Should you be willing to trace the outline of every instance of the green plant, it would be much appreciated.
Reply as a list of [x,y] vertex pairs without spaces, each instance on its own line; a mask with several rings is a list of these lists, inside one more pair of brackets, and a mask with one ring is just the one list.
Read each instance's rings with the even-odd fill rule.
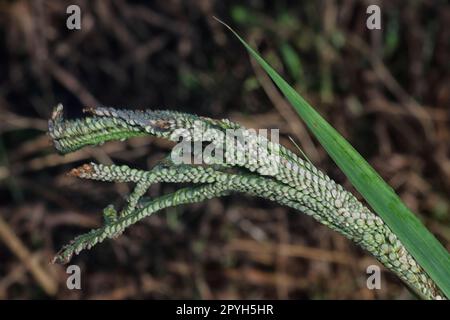
[[253,58],[257,61],[271,78],[307,125],[311,131],[332,158],[349,179],[352,184],[361,194],[375,211],[386,223],[399,238],[408,250],[447,296],[450,297],[450,255],[447,251],[406,206],[390,187],[358,152],[304,99],[252,48],[232,29],[219,19],[215,18],[232,32],[245,47]]
[[[89,108],[84,110],[92,116],[76,120],[63,120],[63,109],[60,104],[55,110],[49,124],[49,132],[58,151],[62,153],[72,152],[87,145],[95,145],[112,140],[120,140],[139,135],[150,135],[175,141],[179,138],[178,132],[182,129],[188,142],[206,142],[228,155],[232,154],[237,157],[227,157],[228,161],[224,162],[203,153],[205,165],[175,164],[169,155],[150,171],[132,169],[127,166],[107,165],[90,163],[72,170],[69,174],[82,178],[106,181],[133,182],[137,185],[130,195],[126,206],[119,213],[110,205],[104,211],[104,226],[79,236],[61,249],[53,261],[64,263],[84,249],[88,249],[108,238],[117,237],[128,227],[156,211],[172,206],[196,202],[227,195],[232,192],[242,192],[268,199],[293,208],[309,215],[352,240],[371,253],[382,263],[396,274],[420,296],[430,299],[444,297],[436,285],[405,247],[401,241],[381,219],[364,206],[352,195],[311,164],[303,160],[284,147],[263,137],[254,135],[251,131],[227,120],[216,120],[184,113],[164,111],[136,111],[107,108]],[[161,182],[190,183],[194,185],[148,201],[143,196],[151,184]],[[228,140],[227,129],[240,130],[248,139],[246,144]],[[197,126],[202,126],[204,134],[198,135]]]

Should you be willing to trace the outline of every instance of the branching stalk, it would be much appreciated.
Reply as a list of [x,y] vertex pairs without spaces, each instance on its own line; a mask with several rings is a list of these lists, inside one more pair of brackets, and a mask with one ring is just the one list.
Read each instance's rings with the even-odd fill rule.
[[[70,243],[62,248],[53,262],[67,263],[73,255],[90,248],[108,238],[117,237],[128,227],[151,214],[164,208],[197,202],[238,192],[265,198],[290,207],[311,216],[321,223],[342,234],[372,254],[387,268],[398,276],[421,297],[428,299],[442,299],[443,295],[434,283],[387,225],[352,195],[315,167],[281,145],[252,135],[250,131],[228,120],[216,120],[183,113],[167,111],[136,111],[107,108],[88,108],[84,110],[91,115],[81,120],[63,120],[63,108],[59,104],[49,122],[49,133],[58,152],[69,153],[88,145],[96,145],[112,140],[121,140],[140,135],[151,135],[177,142],[177,130],[185,130],[191,142],[209,142],[217,148],[237,155],[236,159],[223,163],[212,157],[202,159],[206,165],[176,164],[169,157],[149,171],[133,169],[126,166],[106,165],[90,163],[72,170],[70,174],[81,178],[115,182],[133,182],[137,185],[130,195],[126,206],[119,212],[109,205],[104,211],[104,226],[77,237]],[[194,185],[143,203],[142,198],[152,183],[190,183]],[[229,143],[225,133],[227,129],[241,129],[251,143]],[[257,153],[264,144],[268,145],[270,151],[262,157]],[[196,129],[199,122],[207,134],[198,135]],[[280,157],[275,169],[273,165],[275,154]]]

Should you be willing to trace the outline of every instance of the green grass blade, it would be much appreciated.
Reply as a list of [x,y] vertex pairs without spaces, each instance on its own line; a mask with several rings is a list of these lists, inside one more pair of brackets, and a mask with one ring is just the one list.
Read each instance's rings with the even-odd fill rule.
[[398,237],[416,260],[435,282],[448,298],[450,298],[450,254],[405,205],[392,189],[378,174],[362,156],[307,102],[254,50],[233,30],[223,22],[217,19],[235,34],[251,55],[264,69],[294,108],[331,157],[373,209],[385,222]]

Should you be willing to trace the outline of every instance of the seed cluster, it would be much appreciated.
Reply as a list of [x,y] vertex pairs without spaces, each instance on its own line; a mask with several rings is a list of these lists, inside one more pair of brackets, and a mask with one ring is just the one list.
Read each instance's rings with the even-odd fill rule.
[[[234,161],[224,163],[212,158],[204,159],[208,166],[173,163],[169,156],[148,172],[126,166],[106,165],[91,163],[72,170],[69,174],[82,178],[106,181],[135,182],[136,186],[128,198],[127,205],[119,212],[109,205],[104,211],[105,226],[78,237],[61,249],[54,261],[59,262],[68,262],[72,256],[108,238],[117,237],[129,226],[158,210],[168,207],[197,202],[235,192],[241,192],[268,199],[293,208],[306,214],[355,242],[375,256],[381,263],[396,274],[422,297],[438,299],[444,297],[438,288],[385,223],[352,195],[311,164],[303,160],[283,146],[254,135],[248,130],[228,120],[216,120],[184,113],[165,111],[136,111],[107,108],[90,108],[85,111],[92,115],[83,119],[67,121],[62,118],[62,106],[58,106],[49,122],[49,130],[56,148],[62,153],[71,152],[87,145],[96,145],[111,140],[124,139],[139,135],[148,134],[174,141],[177,130],[185,130],[192,141],[209,142],[236,156]],[[161,182],[172,183],[191,183],[196,185],[144,202],[142,198],[152,184]],[[246,144],[227,140],[225,129],[240,129],[251,142]],[[261,157],[260,150],[264,146],[269,146],[266,153]],[[274,167],[274,158],[279,160]]]

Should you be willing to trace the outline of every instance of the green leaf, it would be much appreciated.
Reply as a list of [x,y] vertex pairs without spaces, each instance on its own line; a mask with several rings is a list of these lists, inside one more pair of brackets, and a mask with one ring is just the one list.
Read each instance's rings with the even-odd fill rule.
[[301,62],[297,54],[293,48],[289,45],[290,44],[286,42],[282,44],[280,48],[283,59],[286,64],[291,75],[296,81],[300,79],[302,74],[302,67]]
[[275,83],[331,157],[348,178],[352,184],[361,194],[372,208],[385,222],[398,237],[411,254],[449,299],[450,297],[450,254],[406,206],[391,188],[359,153],[306,101],[253,49],[233,30],[229,26],[217,19],[221,23],[225,25],[236,36],[249,52],[252,57],[259,63]]

